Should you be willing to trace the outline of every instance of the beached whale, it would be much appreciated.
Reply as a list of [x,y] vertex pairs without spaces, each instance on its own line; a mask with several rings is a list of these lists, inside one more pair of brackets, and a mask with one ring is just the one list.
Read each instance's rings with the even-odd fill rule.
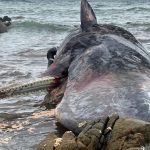
[[94,13],[90,5],[86,0],[81,0],[81,26],[66,37],[59,47],[56,48],[57,50],[56,56],[49,54],[48,59],[52,61],[49,66],[45,75],[50,77],[45,79],[43,78],[40,82],[41,84],[35,82],[30,84],[21,85],[18,87],[2,88],[0,91],[0,96],[4,97],[49,87],[51,80],[54,81],[53,85],[57,83],[57,86],[50,86],[49,91],[59,86],[58,79],[62,86],[65,82],[66,86],[61,101],[56,108],[56,117],[59,121],[62,124],[70,130],[77,131],[78,124],[84,120],[91,120],[116,113],[123,117],[127,117],[136,118],[147,121],[150,121],[150,57],[147,50],[141,45],[131,33],[120,27],[107,24],[98,24]]
[[75,130],[80,122],[84,120],[93,120],[101,116],[106,116],[116,112],[123,117],[130,117],[150,121],[150,57],[148,52],[136,39],[132,34],[124,29],[117,26],[102,24],[104,25],[98,24],[94,12],[86,0],[82,0],[81,5],[81,27],[66,37],[66,38],[58,48],[53,64],[49,67],[48,71],[50,76],[67,76],[67,85],[62,100],[56,109],[56,117],[64,126],[72,130]]

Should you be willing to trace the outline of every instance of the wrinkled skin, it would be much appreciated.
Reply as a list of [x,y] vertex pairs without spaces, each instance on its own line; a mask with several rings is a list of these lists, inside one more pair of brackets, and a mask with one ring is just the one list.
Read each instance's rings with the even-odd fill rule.
[[[56,108],[56,118],[66,127],[78,133],[78,123],[84,120],[94,120],[100,117],[110,115],[113,113],[118,113],[122,117],[130,117],[148,121],[150,121],[150,94],[149,96],[150,88],[150,79],[149,75],[150,71],[150,57],[147,50],[137,41],[133,35],[124,29],[113,25],[102,25],[97,23],[94,13],[86,0],[82,0],[81,5],[81,28],[77,29],[68,36],[57,49],[57,53],[53,63],[49,67],[47,73],[52,76],[62,77],[67,77],[67,85],[62,100]],[[88,18],[89,16],[93,17]]]

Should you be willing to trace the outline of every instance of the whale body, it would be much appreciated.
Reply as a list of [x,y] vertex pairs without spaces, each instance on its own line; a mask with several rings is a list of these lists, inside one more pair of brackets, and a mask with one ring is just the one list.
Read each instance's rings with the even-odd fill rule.
[[148,52],[132,34],[123,28],[117,26],[105,24],[98,24],[94,13],[90,5],[86,0],[81,0],[81,26],[69,34],[57,49],[57,53],[53,62],[50,66],[48,70],[49,75],[54,76],[63,77],[61,76],[67,77],[67,85],[62,99],[56,108],[56,117],[61,124],[74,131],[78,128],[78,124],[83,121],[94,120],[98,118],[116,113],[123,117],[130,117],[148,121],[150,121],[150,57]]

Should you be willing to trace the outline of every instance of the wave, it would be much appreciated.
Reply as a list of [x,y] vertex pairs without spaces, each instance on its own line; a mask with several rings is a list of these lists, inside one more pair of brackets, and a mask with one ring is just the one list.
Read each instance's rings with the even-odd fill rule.
[[12,71],[7,71],[0,73],[0,77],[3,78],[13,77],[17,77],[18,79],[21,78],[30,78],[31,76],[30,72],[28,72],[24,73],[16,70]]
[[13,20],[14,20],[21,19],[19,20],[26,18],[22,16],[15,16],[10,18]]
[[150,11],[150,8],[140,7],[134,7],[130,8],[127,8],[126,11]]
[[138,40],[142,43],[150,43],[150,39],[147,39],[143,38],[145,39],[139,38]]
[[[31,1],[27,0],[7,0],[7,2],[26,2],[31,3]],[[2,2],[6,2],[6,0],[1,0]]]
[[22,22],[16,22],[15,24],[15,21],[13,26],[16,26],[18,29],[18,27],[30,29],[39,29],[48,30],[52,32],[59,32],[63,31],[61,32],[66,31],[72,28],[70,27],[72,26],[59,24],[51,23],[44,23],[33,21],[24,21]]
[[144,30],[146,32],[150,32],[150,27],[149,27]]
[[133,26],[142,26],[149,27],[150,26],[150,22],[128,22],[125,24]]

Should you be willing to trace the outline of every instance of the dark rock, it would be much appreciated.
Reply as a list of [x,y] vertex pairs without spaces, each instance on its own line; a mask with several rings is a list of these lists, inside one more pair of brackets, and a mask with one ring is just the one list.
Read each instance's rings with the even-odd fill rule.
[[0,17],[0,33],[2,33],[7,32],[7,27],[11,25],[11,18],[7,16],[2,17],[4,18]]
[[0,19],[0,33],[8,32],[7,31],[7,27],[4,22],[3,23]]
[[50,133],[46,138],[46,139],[41,142],[38,146],[37,150],[53,150],[53,146],[55,142],[55,140],[57,137],[58,136],[54,133]]
[[[122,118],[117,120],[110,135],[109,136],[107,143],[106,142],[102,150],[138,150],[142,148],[145,148],[145,150],[149,150],[150,146],[149,147],[150,141],[150,123],[139,120],[128,118]],[[76,136],[70,131],[65,133],[62,137],[63,138],[58,138],[58,136],[52,136],[52,134],[50,134],[43,142],[42,141],[38,147],[38,150],[53,150],[54,146],[56,150],[97,150],[98,147],[100,143],[99,142],[99,136],[101,132],[98,133],[99,130],[94,127],[97,127],[98,122],[96,122],[96,126],[93,124],[92,128],[88,128],[90,129],[85,133],[86,132],[82,132],[77,136]],[[97,131],[96,135],[95,131]]]
[[150,123],[134,119],[125,118],[123,119],[119,119],[116,123],[112,132],[110,139],[107,143],[106,150],[124,150],[136,148],[140,148],[144,147],[148,144],[150,143]]

